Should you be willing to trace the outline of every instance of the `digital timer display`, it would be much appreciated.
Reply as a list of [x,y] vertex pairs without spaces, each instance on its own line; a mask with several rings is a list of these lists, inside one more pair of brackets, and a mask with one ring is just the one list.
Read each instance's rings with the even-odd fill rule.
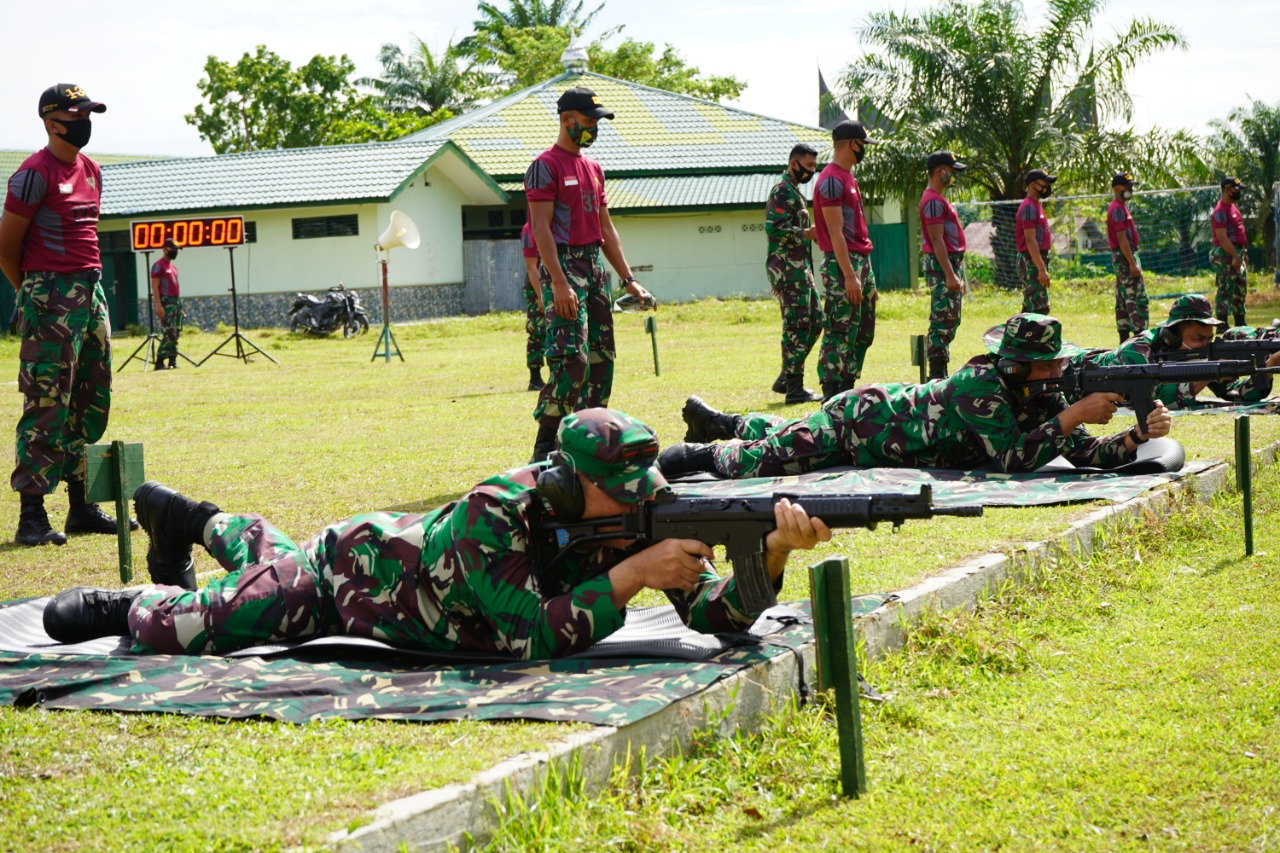
[[220,247],[243,245],[244,241],[244,221],[242,216],[227,216],[223,217],[207,217],[167,220],[135,221],[131,223],[132,250],[136,252],[162,249],[166,240],[172,239],[179,248]]

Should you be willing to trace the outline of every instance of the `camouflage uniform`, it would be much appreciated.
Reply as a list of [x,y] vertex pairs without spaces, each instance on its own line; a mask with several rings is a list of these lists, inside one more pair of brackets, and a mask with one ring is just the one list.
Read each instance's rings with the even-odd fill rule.
[[156,362],[174,362],[178,353],[178,344],[185,320],[181,298],[176,296],[162,296],[160,301],[165,313],[161,321],[163,336],[158,348]]
[[825,385],[842,383],[851,388],[862,374],[866,353],[874,341],[875,332],[877,292],[869,255],[850,252],[849,259],[854,272],[862,283],[862,303],[856,306],[850,302],[844,288],[844,278],[834,253],[825,253],[821,270],[824,289],[823,338],[819,366],[819,379]]
[[[1215,315],[1220,318],[1234,317],[1245,318],[1245,301],[1248,289],[1247,280],[1247,267],[1243,262],[1238,270],[1232,270],[1229,256],[1223,248],[1215,246],[1210,249],[1209,258],[1211,266],[1215,269],[1215,280],[1216,290],[1214,306]],[[1243,259],[1246,250],[1237,246],[1237,251]]]
[[110,325],[98,269],[74,273],[28,272],[17,294],[21,339],[19,358],[18,390],[24,395],[23,408],[16,430],[16,464],[10,480],[13,490],[39,496],[52,492],[60,480],[83,482],[86,476],[84,447],[97,441],[104,433],[108,422],[111,392],[111,356]]
[[[542,462],[488,478],[458,500],[425,514],[368,513],[331,525],[300,546],[256,515],[215,515],[207,528],[206,547],[229,574],[194,592],[167,586],[143,593],[131,604],[128,620],[136,651],[183,654],[220,653],[265,642],[298,640],[328,634],[369,637],[410,649],[484,651],[523,659],[559,657],[579,652],[623,626],[624,612],[614,605],[608,571],[632,553],[601,546],[572,551],[552,571],[546,564],[556,551],[554,536],[540,529],[553,512],[539,496],[536,477],[555,462]],[[632,503],[652,495],[666,483],[653,465],[658,443],[649,428],[617,412],[590,409],[564,419],[559,436],[562,451],[574,460],[573,470],[582,472],[614,498]],[[702,632],[741,631],[751,626],[756,614],[743,613],[734,580],[706,571],[691,593],[673,589],[666,593],[687,626]]]
[[544,349],[550,375],[534,410],[534,417],[545,423],[549,419],[556,421],[579,409],[607,406],[611,394],[615,354],[613,322],[606,275],[600,260],[600,247],[593,245],[560,246],[559,261],[571,288],[578,298],[578,314],[571,320],[565,320],[556,313],[549,284],[544,292],[546,333]]
[[[537,294],[527,274],[524,277],[523,294],[526,307],[526,357],[527,367],[538,370],[543,366],[546,331],[545,302],[542,311],[538,306]],[[539,262],[537,269],[544,298],[551,293],[550,279],[549,275]]]
[[772,189],[766,209],[765,231],[768,243],[766,268],[772,292],[780,305],[783,325],[781,343],[783,373],[789,375],[803,375],[805,362],[822,330],[821,308],[812,277],[810,247],[802,235],[811,225],[807,204],[796,183],[789,173],[785,173]]
[[[1017,258],[1017,267],[1019,280],[1023,281],[1023,295],[1022,312],[1027,313],[1036,313],[1047,314],[1050,309],[1048,290],[1039,282],[1039,271],[1028,252],[1019,252]],[[1048,257],[1042,252],[1042,259],[1047,265]]]
[[[929,329],[927,335],[927,359],[930,363],[949,361],[949,346],[955,336],[961,320],[963,292],[947,289],[946,276],[934,253],[923,253],[922,258],[922,269],[931,294]],[[965,280],[964,262],[965,254],[961,252],[948,252],[948,258],[955,274],[961,281]]]
[[[1149,303],[1143,279],[1138,276],[1131,270],[1127,259],[1120,250],[1112,250],[1112,260],[1116,278],[1115,289],[1115,315],[1117,330],[1123,333],[1127,332],[1136,334],[1145,330],[1149,324]],[[1140,269],[1142,263],[1138,253],[1135,249],[1132,254]]]

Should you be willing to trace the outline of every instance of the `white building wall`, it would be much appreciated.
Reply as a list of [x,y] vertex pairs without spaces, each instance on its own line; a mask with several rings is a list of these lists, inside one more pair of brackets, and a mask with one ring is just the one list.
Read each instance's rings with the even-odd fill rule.
[[[651,214],[614,214],[613,218],[627,259],[641,283],[661,301],[681,302],[704,297],[739,295],[765,296],[770,294],[765,265],[767,243],[763,229],[764,211],[741,211],[727,210],[722,212]],[[638,269],[651,265],[652,270]]]

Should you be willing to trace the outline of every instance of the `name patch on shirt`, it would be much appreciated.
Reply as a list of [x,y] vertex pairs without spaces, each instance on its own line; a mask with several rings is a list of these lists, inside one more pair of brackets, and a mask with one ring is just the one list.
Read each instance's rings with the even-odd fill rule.
[[564,186],[576,186],[580,183],[576,177],[568,178],[564,180]]
[[73,184],[70,181],[65,183],[59,183],[59,192],[64,195],[70,195],[74,190]]

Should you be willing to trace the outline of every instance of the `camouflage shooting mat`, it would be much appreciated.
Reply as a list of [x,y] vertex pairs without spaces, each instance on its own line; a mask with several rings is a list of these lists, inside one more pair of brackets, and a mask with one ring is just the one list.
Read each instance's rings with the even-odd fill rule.
[[1034,472],[1014,474],[996,472],[940,469],[839,467],[787,477],[720,480],[705,474],[672,482],[673,489],[682,497],[737,497],[771,495],[778,492],[803,495],[918,493],[921,485],[931,485],[933,504],[944,507],[968,505],[999,506],[1045,505],[1098,500],[1125,502],[1144,492],[1216,464],[1210,460],[1185,464],[1182,447],[1174,439],[1155,439],[1140,447],[1138,460],[1113,471],[1077,468],[1061,457]]
[[[55,644],[43,631],[41,617],[47,598],[0,604],[0,702],[21,707],[169,713],[232,718],[268,718],[297,724],[327,718],[427,721],[468,719],[565,721],[617,726],[635,722],[742,669],[796,649],[812,637],[807,602],[773,608],[759,619],[749,635],[707,636],[685,629],[670,606],[628,609],[625,628],[578,656],[550,661],[496,661],[493,657],[443,662],[367,640],[332,636],[289,647],[263,647],[264,657],[245,649],[239,657],[132,655],[127,638],[113,637],[73,646]],[[854,614],[868,613],[893,596],[869,595],[854,598]]]
[[[1234,403],[1210,397],[1195,400],[1195,404],[1168,410],[1171,416],[1200,415],[1263,415],[1280,413],[1280,400],[1271,400],[1249,403]],[[1115,413],[1116,418],[1134,417],[1133,410],[1121,406]]]

